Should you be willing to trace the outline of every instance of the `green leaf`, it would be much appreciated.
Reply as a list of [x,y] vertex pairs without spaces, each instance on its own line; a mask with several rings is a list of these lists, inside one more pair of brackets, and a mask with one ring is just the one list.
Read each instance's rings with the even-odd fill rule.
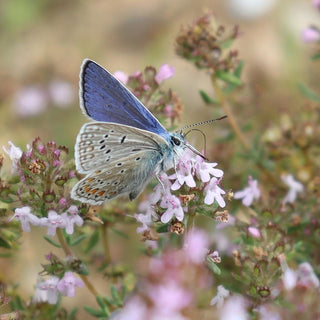
[[76,319],[76,314],[78,310],[78,308],[74,308],[69,314],[68,313],[67,320],[72,320]]
[[103,312],[103,310],[98,309],[100,310],[93,309],[93,308],[88,306],[84,306],[84,309],[91,315],[97,318],[102,317],[108,317],[108,315]]
[[160,233],[164,233],[168,232],[169,228],[169,224],[168,223],[166,224],[162,224],[157,228],[156,229],[157,232]]
[[99,305],[105,314],[105,315],[109,316],[110,312],[109,308],[108,307],[104,301],[102,297],[98,296],[96,296],[96,299]]
[[206,104],[210,104],[217,105],[219,104],[218,101],[215,100],[208,95],[205,91],[201,90],[199,92],[202,99]]
[[70,246],[74,246],[78,244],[82,241],[88,237],[88,235],[84,234],[82,235],[81,235],[78,237],[74,239],[71,239],[70,242]]
[[111,294],[113,298],[113,299],[116,303],[118,306],[122,306],[123,303],[120,298],[117,290],[115,287],[115,286],[112,285],[111,288]]
[[213,273],[217,275],[221,275],[221,270],[211,259],[207,258],[207,264],[209,268]]
[[239,79],[236,75],[222,70],[217,70],[215,74],[217,78],[218,78],[223,81],[229,84],[236,85],[236,86],[240,86],[242,83],[241,79]]
[[311,60],[315,60],[320,59],[320,52],[318,53],[317,53],[311,57]]
[[53,240],[47,236],[44,236],[44,239],[48,242],[54,246],[58,248],[61,248],[61,245]]
[[305,85],[301,83],[299,83],[298,86],[301,92],[305,97],[309,99],[320,103],[320,95],[319,95]]
[[87,253],[98,243],[99,239],[99,233],[98,229],[96,229],[91,236],[89,240],[88,246],[87,247],[84,252]]
[[244,61],[242,60],[240,61],[239,62],[234,72],[234,75],[240,79],[241,77],[242,72],[244,65]]
[[112,231],[119,236],[120,236],[126,239],[129,239],[128,235],[117,229],[113,228],[111,228]]
[[12,198],[8,197],[6,198],[1,198],[0,201],[4,203],[9,204],[13,202],[14,200]]
[[5,249],[10,249],[11,247],[9,243],[7,241],[0,237],[0,247],[7,248]]

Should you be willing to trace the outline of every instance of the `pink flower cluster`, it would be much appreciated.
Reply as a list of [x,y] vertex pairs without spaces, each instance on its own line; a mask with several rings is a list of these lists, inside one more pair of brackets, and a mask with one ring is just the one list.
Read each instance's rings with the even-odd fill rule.
[[181,198],[174,192],[178,190],[183,194],[197,194],[192,201],[198,206],[203,205],[211,205],[216,203],[221,207],[225,207],[225,201],[223,196],[226,192],[219,187],[219,183],[223,175],[223,171],[216,168],[217,163],[209,163],[199,156],[195,156],[188,148],[178,161],[175,169],[175,173],[169,176],[164,172],[158,177],[160,183],[155,187],[153,192],[148,199],[140,204],[139,210],[143,212],[135,216],[136,220],[143,225],[137,229],[138,232],[144,232],[154,220],[159,220],[163,223],[167,223],[175,218],[179,221],[183,221],[185,215],[188,211],[188,206],[182,203]]
[[134,295],[125,303],[124,307],[116,317],[119,320],[157,320],[162,319],[185,320],[187,319],[184,315],[187,309],[192,308],[196,299],[196,294],[210,287],[211,283],[211,278],[205,266],[205,261],[208,251],[209,239],[203,231],[195,229],[187,235],[183,249],[166,251],[160,256],[149,259],[148,263],[143,265],[142,276]]
[[48,217],[44,217],[40,218],[35,215],[31,212],[31,208],[27,206],[15,209],[15,214],[11,217],[10,222],[15,218],[15,219],[20,221],[23,231],[27,232],[31,231],[30,225],[45,227],[47,227],[47,236],[55,236],[57,228],[61,228],[65,229],[67,234],[73,234],[74,230],[74,225],[81,226],[83,225],[83,221],[82,217],[78,215],[78,208],[72,204],[66,211],[61,214],[59,214],[53,210],[48,211]]
[[61,279],[55,276],[51,276],[51,277],[43,281],[40,280],[37,285],[35,295],[33,299],[34,302],[47,302],[50,304],[57,304],[59,294],[64,296],[75,297],[75,289],[76,287],[80,288],[84,286],[84,284],[82,280],[75,276],[74,272],[67,271]]

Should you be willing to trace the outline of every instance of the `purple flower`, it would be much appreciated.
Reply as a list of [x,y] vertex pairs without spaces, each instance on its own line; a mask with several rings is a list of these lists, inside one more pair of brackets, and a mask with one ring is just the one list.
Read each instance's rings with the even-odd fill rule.
[[[59,278],[55,276],[51,276],[50,278],[44,281],[39,283],[37,286],[37,288],[41,290],[46,291],[46,300],[50,304],[56,304],[58,299],[58,294],[57,285],[59,281]],[[45,297],[43,296],[42,297],[43,300]]]
[[162,214],[161,218],[161,222],[163,223],[167,223],[176,216],[177,220],[182,221],[184,217],[184,213],[180,201],[176,196],[169,194],[170,195],[166,195],[160,204],[162,208],[166,208],[167,210]]
[[218,305],[216,306],[220,309],[223,305],[225,298],[227,298],[228,297],[230,293],[229,290],[225,289],[222,285],[219,285],[217,288],[217,293],[215,297],[213,297],[210,303],[210,305]]
[[236,199],[242,199],[242,201],[243,205],[248,206],[250,206],[252,203],[254,199],[258,199],[260,196],[260,191],[258,187],[258,182],[257,180],[253,180],[251,176],[249,176],[248,180],[248,184],[249,186],[244,189],[240,191],[235,192],[234,197]]
[[320,40],[320,32],[317,28],[313,27],[311,27],[304,29],[302,32],[302,40],[307,43],[316,42]]
[[147,307],[144,301],[138,296],[134,296],[128,300],[125,304],[123,308],[116,318],[118,320],[138,320],[147,319],[148,315],[147,314]]
[[124,84],[127,84],[129,78],[128,75],[121,71],[115,71],[117,72],[113,72],[115,73],[113,74],[115,78],[116,78],[121,82]]
[[194,229],[186,235],[184,246],[184,251],[186,255],[192,263],[197,264],[203,263],[208,252],[209,239],[208,239],[207,235],[203,231],[196,229]]
[[17,208],[15,209],[15,213],[9,221],[10,221],[15,218],[21,222],[21,224],[23,231],[28,232],[30,232],[31,231],[30,224],[35,225],[40,225],[40,221],[42,221],[36,216],[31,213],[31,208],[27,206],[19,208]]
[[20,116],[25,117],[37,115],[45,110],[48,104],[48,98],[45,90],[39,86],[31,86],[24,88],[19,91],[15,98],[15,107],[16,111]]
[[66,107],[70,105],[74,102],[75,96],[75,92],[73,86],[69,83],[65,81],[62,81],[56,80],[52,82],[51,82],[48,89],[51,99],[54,104],[59,107]]
[[246,299],[241,296],[232,296],[226,301],[220,310],[220,315],[219,319],[238,320],[249,320],[249,314],[247,313],[246,306]]
[[203,182],[207,182],[209,181],[211,177],[209,176],[211,175],[215,177],[220,178],[223,176],[223,171],[219,169],[215,169],[214,167],[218,164],[216,163],[209,163],[205,162],[203,158],[199,156],[196,156],[196,161],[195,165],[196,173],[199,178]]
[[21,149],[17,147],[10,141],[7,143],[9,144],[9,148],[7,148],[4,146],[3,145],[3,150],[8,154],[10,159],[12,162],[12,168],[11,172],[12,174],[16,172],[17,168],[17,165],[23,153]]
[[73,297],[75,296],[75,287],[76,287],[80,288],[84,286],[84,282],[82,280],[75,276],[73,272],[69,271],[65,273],[62,279],[58,282],[57,287],[57,288],[61,294],[66,296]]
[[302,262],[298,267],[297,274],[297,284],[304,287],[317,288],[319,288],[320,284],[320,282],[310,263],[306,262]]
[[157,184],[153,191],[153,193],[149,196],[149,200],[148,198],[150,204],[155,204],[161,199],[162,199],[164,194],[170,194],[170,191],[172,184],[169,179],[168,175],[165,173],[161,173],[158,177],[161,183]]
[[304,192],[303,191],[304,187],[303,186],[301,183],[294,179],[294,177],[290,174],[286,175],[282,175],[281,178],[284,183],[289,187],[289,191],[288,192],[283,200],[283,203],[288,203],[286,202],[292,203],[296,200],[298,193]]
[[174,75],[174,67],[170,67],[168,64],[164,64],[159,68],[158,72],[155,77],[155,81],[159,84],[164,81],[170,78]]
[[218,185],[218,184],[220,180],[216,179],[217,178],[212,178],[208,184],[205,188],[206,195],[204,201],[205,204],[210,205],[214,203],[214,201],[216,201],[220,207],[225,207],[226,204],[222,196],[224,193],[225,195],[225,191],[221,189]]
[[64,221],[65,223],[66,233],[69,234],[73,234],[74,230],[74,224],[75,224],[79,227],[83,225],[83,221],[82,217],[78,215],[78,208],[74,205],[72,205],[68,210],[61,215],[61,217]]
[[41,225],[45,227],[48,227],[47,231],[47,235],[50,236],[55,236],[57,227],[58,228],[65,228],[66,226],[66,218],[56,212],[52,210],[51,209],[48,213],[48,217],[46,218],[41,218]]

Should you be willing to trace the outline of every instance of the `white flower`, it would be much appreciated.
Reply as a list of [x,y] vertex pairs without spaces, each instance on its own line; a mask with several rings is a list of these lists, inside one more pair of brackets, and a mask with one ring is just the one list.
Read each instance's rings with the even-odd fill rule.
[[47,235],[50,236],[55,236],[57,227],[58,228],[65,228],[67,223],[66,219],[64,216],[60,215],[56,212],[52,210],[51,209],[48,213],[48,217],[41,218],[41,225],[45,227],[48,227],[47,231]]
[[81,226],[83,225],[83,221],[82,217],[78,215],[78,209],[76,206],[72,205],[67,211],[67,212],[62,213],[61,218],[64,220],[66,232],[68,234],[73,234],[74,230],[74,224],[75,224],[80,227]]
[[170,221],[174,216],[178,219],[176,220],[182,221],[184,217],[184,213],[180,201],[177,197],[170,194],[166,195],[164,199],[161,204],[160,204],[162,208],[166,208],[167,210],[163,213],[161,217],[161,221],[162,223],[166,223]]
[[12,173],[16,172],[17,168],[17,165],[23,153],[21,149],[20,148],[15,146],[10,140],[8,143],[9,144],[9,148],[7,148],[4,146],[3,145],[3,149],[8,155],[12,162]]
[[224,193],[225,195],[225,191],[223,190],[218,186],[219,180],[213,177],[205,188],[206,195],[204,201],[205,204],[210,205],[214,203],[215,200],[221,208],[225,207],[225,202],[222,196]]
[[47,300],[49,304],[56,304],[58,300],[58,292],[57,285],[59,281],[59,278],[55,276],[51,276],[50,278],[44,281],[39,283],[37,286],[38,289],[45,291],[46,295],[44,294],[41,295],[41,300],[45,299],[46,302]]
[[205,162],[203,158],[199,156],[196,156],[195,160],[196,162],[194,166],[198,177],[202,182],[208,182],[210,179],[210,175],[215,176],[213,177],[221,178],[223,175],[223,171],[215,168],[217,164],[218,163],[211,163]]
[[302,184],[296,180],[295,181],[294,177],[290,174],[286,175],[282,175],[281,178],[284,183],[289,187],[289,190],[284,199],[283,198],[283,203],[288,203],[286,202],[292,203],[296,200],[297,196],[297,194],[302,192],[304,188]]
[[250,206],[254,200],[259,198],[261,193],[259,188],[258,187],[258,182],[257,180],[253,180],[251,176],[249,176],[248,179],[248,187],[245,188],[245,189],[238,191],[234,193],[234,199],[242,199],[242,201],[243,205],[248,206]]
[[219,285],[217,288],[217,295],[211,299],[210,305],[217,305],[218,308],[221,308],[223,305],[225,298],[227,298],[228,297],[230,293],[229,290],[225,289],[222,285]]
[[248,320],[249,316],[246,309],[246,303],[245,299],[241,296],[232,296],[226,301],[220,310],[220,315],[219,319],[238,320]]

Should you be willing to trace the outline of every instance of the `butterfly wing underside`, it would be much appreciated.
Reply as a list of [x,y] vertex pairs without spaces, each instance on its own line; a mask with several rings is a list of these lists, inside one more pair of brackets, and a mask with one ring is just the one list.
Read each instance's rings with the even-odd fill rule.
[[162,158],[162,154],[155,150],[143,150],[135,153],[112,162],[107,166],[93,171],[75,185],[72,191],[72,198],[79,200],[79,201],[95,205],[101,204],[105,201],[124,195],[129,195],[130,200],[136,198],[144,188],[148,181],[159,171]]
[[136,154],[141,151],[154,151],[161,152],[166,149],[168,146],[167,142],[160,136],[156,134],[135,128],[127,126],[112,123],[96,122],[92,122],[83,125],[78,135],[75,147],[75,160],[78,173],[87,174],[94,170],[108,166],[111,163],[130,155]]

